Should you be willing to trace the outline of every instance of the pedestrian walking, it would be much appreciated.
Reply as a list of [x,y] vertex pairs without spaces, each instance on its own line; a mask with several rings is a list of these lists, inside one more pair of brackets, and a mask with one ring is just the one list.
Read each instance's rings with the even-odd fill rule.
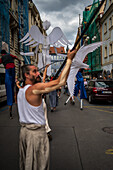
[[11,119],[13,118],[12,113],[12,107],[14,100],[14,93],[15,77],[15,68],[14,59],[16,59],[20,62],[21,62],[19,58],[18,57],[8,53],[4,50],[1,50],[1,54],[2,56],[0,60],[0,64],[3,64],[5,68],[5,85],[6,89],[7,101],[7,105],[9,106],[10,118]]
[[[51,111],[52,112],[56,110],[56,106],[58,105],[58,101],[57,90],[54,90],[50,92],[49,95],[49,100]],[[53,79],[53,77],[51,77],[50,80],[51,82]]]
[[76,95],[80,94],[80,99],[84,99],[88,97],[87,96],[84,84],[84,80],[82,76],[83,69],[80,69],[77,74],[76,77],[77,79],[74,90],[74,96],[78,96]]
[[49,100],[51,111],[52,112],[56,110],[57,102],[58,104],[57,97],[57,91],[55,90],[49,93]]
[[58,78],[49,82],[45,83],[37,83],[38,70],[36,69],[38,68],[33,65],[26,65],[22,67],[22,73],[23,77],[25,80],[25,86],[22,88],[20,88],[18,94],[17,99],[19,115],[19,120],[21,125],[20,134],[20,170],[45,170],[49,169],[49,144],[47,134],[45,128],[45,124],[46,124],[43,107],[42,100],[42,94],[47,93],[53,91],[61,86],[63,86],[66,82],[69,72],[73,57],[75,56],[75,50],[71,52],[70,51],[68,52],[67,57],[68,58],[65,66],[62,72]]
[[69,97],[69,92],[67,82],[66,83],[64,87],[64,94],[68,95]]

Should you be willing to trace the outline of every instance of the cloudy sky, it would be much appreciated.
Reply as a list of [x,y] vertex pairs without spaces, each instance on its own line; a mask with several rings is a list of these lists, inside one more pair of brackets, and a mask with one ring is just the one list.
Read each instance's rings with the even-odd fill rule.
[[61,28],[63,32],[69,41],[71,42],[72,46],[70,46],[70,48],[73,47],[74,42],[76,37],[77,31],[77,29],[79,25],[79,14],[81,15],[81,19],[84,10],[86,6],[91,5],[93,2],[93,0],[33,0],[33,1],[37,8],[40,13],[40,14],[42,21],[48,20],[51,24],[51,26],[47,32],[48,35],[52,30],[53,28],[57,26]]

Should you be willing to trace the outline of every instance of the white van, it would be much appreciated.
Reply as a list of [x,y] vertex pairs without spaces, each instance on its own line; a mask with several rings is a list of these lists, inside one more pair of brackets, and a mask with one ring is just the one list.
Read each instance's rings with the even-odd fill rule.
[[7,100],[6,92],[5,83],[5,70],[3,65],[1,63],[0,68],[0,103]]

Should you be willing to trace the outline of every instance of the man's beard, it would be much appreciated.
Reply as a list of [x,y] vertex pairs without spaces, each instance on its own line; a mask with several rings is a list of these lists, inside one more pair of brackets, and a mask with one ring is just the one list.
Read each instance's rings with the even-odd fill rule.
[[35,84],[41,82],[41,80],[37,77],[36,79],[34,76],[29,80],[31,80],[33,84]]

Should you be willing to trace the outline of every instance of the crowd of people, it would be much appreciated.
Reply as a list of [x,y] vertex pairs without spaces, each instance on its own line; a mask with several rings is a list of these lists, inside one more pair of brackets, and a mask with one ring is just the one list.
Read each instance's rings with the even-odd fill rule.
[[[46,74],[47,69],[46,68],[43,75],[43,79],[42,81],[40,75],[36,66],[31,64],[25,65],[23,65],[21,69],[23,81],[22,80],[21,85],[19,81],[16,82],[18,88],[17,97],[17,102],[19,117],[19,121],[21,126],[20,131],[19,145],[20,157],[20,170],[33,170],[37,169],[41,170],[45,170],[49,169],[49,142],[48,135],[47,135],[51,130],[48,123],[47,116],[47,108],[45,100],[46,98],[46,94],[49,94],[50,103],[51,111],[55,111],[58,104],[58,98],[60,98],[61,90],[61,86],[64,86],[66,82],[68,76],[72,61],[73,57],[75,56],[76,50],[72,51],[72,52],[68,51],[67,57],[67,61],[65,66],[59,77],[55,80],[52,80],[48,82],[45,81],[44,78]],[[10,54],[7,54],[6,51],[2,51],[2,57],[0,60],[0,65],[2,62],[6,70],[6,78],[5,80],[7,96],[7,103],[9,106],[10,117],[12,118],[12,107],[14,100],[14,90],[15,74],[15,70],[14,59],[16,59],[20,61],[17,57]],[[10,89],[7,87],[7,83],[9,83]],[[55,93],[53,94],[51,96],[51,93]],[[54,97],[54,101],[53,103],[53,99]]]
[[[22,75],[23,81],[16,81],[16,100],[18,106],[19,120],[21,126],[20,133],[19,143],[20,157],[20,170],[29,170],[34,169],[45,170],[49,169],[49,140],[52,140],[52,137],[50,133],[51,129],[49,125],[47,113],[48,113],[46,101],[46,95],[49,94],[49,103],[51,112],[55,112],[58,105],[58,100],[60,99],[62,90],[65,95],[70,96],[66,81],[68,76],[72,60],[77,50],[71,51],[73,52],[68,51],[67,57],[68,57],[66,64],[64,68],[59,77],[55,80],[51,77],[47,78],[47,69],[49,65],[46,66],[42,77],[40,74],[37,67],[31,64],[21,66]],[[0,59],[0,63],[4,65],[6,71],[5,78],[5,82],[7,97],[7,104],[9,107],[10,118],[13,119],[12,111],[12,107],[14,100],[14,95],[15,75],[15,71],[14,58],[21,62],[17,57],[7,53],[5,50],[1,50],[2,58]],[[82,77],[82,69],[77,72],[74,91],[74,96],[80,94],[80,98],[87,98],[85,91],[85,86],[87,86],[87,79]],[[107,79],[111,80],[111,76],[108,76]],[[97,79],[94,76],[93,79]],[[106,77],[102,78],[105,79]]]

